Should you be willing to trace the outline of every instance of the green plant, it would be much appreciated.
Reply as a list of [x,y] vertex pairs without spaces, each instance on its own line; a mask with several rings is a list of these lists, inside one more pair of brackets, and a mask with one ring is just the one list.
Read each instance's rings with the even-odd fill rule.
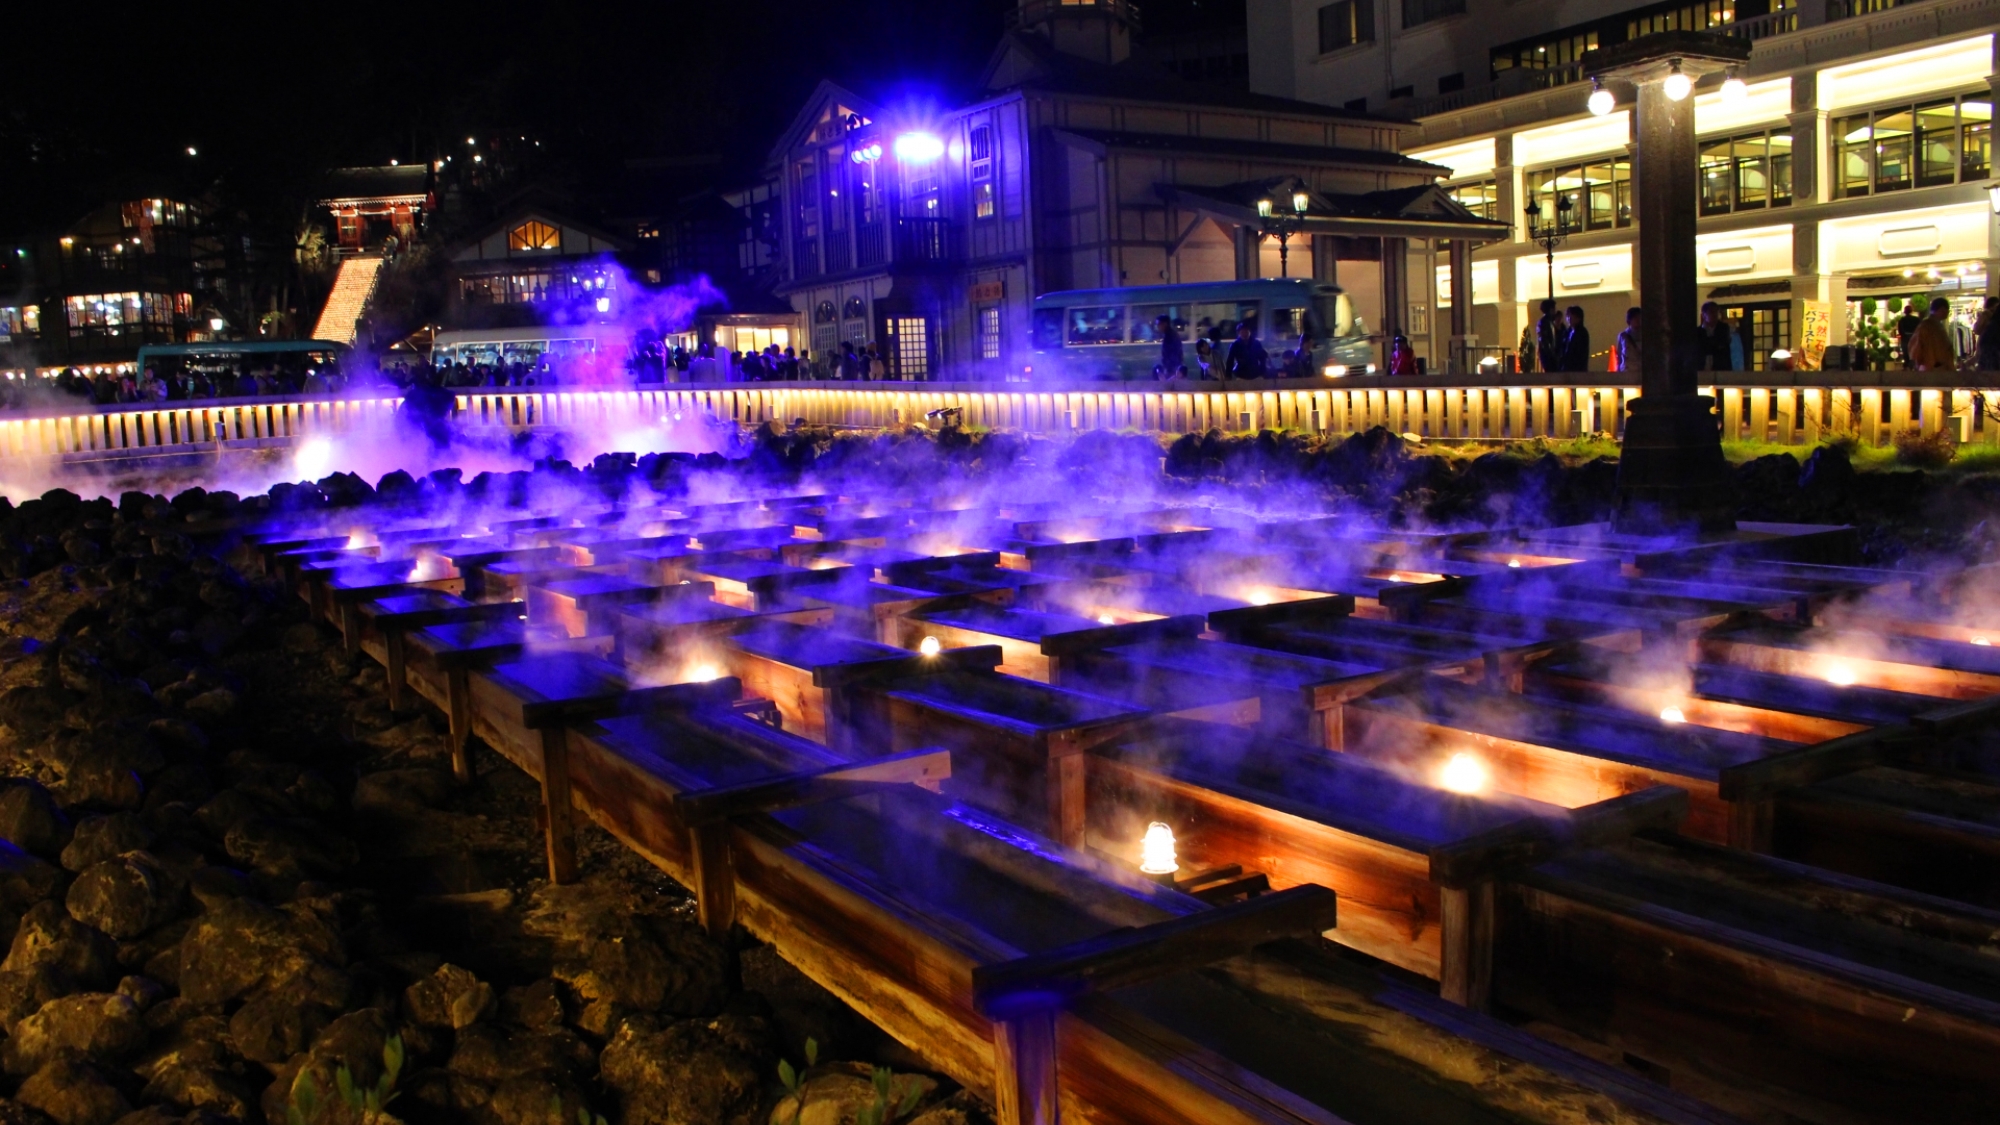
[[[781,1058],[778,1064],[778,1074],[781,1082],[793,1098],[794,1106],[792,1118],[793,1125],[797,1125],[802,1116],[805,1102],[803,1091],[805,1080],[803,1072],[793,1067],[790,1061]],[[809,1037],[805,1042],[804,1051],[807,1070],[816,1065],[818,1050],[818,1045],[815,1039]]]
[[920,1087],[913,1083],[907,1086],[901,1098],[892,1101],[893,1075],[888,1067],[876,1067],[871,1075],[875,1099],[870,1105],[862,1107],[856,1114],[856,1125],[889,1125],[898,1119],[907,1117],[914,1113],[921,1095]]
[[[385,1042],[382,1052],[383,1071],[373,1087],[358,1087],[349,1066],[342,1065],[335,1071],[335,1085],[339,1103],[354,1117],[380,1113],[398,1096],[395,1087],[406,1059],[405,1047],[400,1035],[391,1035]],[[308,1071],[301,1071],[293,1087],[286,1115],[288,1125],[311,1125],[331,1103],[323,1102],[317,1079]]]

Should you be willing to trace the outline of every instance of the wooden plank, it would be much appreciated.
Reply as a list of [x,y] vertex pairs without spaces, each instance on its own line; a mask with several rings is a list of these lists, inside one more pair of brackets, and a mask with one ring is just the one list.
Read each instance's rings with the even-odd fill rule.
[[574,882],[577,876],[576,842],[570,779],[567,731],[558,726],[541,729],[542,768],[540,777],[543,797],[541,815],[544,824],[549,881],[557,885]]
[[914,784],[932,789],[952,775],[950,753],[942,750],[917,750],[859,763],[791,773],[740,785],[676,794],[673,803],[684,825],[696,827],[757,812],[764,812],[856,796],[897,785]]
[[1723,768],[1718,779],[1718,795],[1725,801],[1736,802],[1766,799],[1775,794],[1891,761],[1910,743],[1919,738],[1909,726],[1895,725],[1872,728],[1782,754]]
[[1440,892],[1441,918],[1440,995],[1446,1000],[1474,1010],[1485,1011],[1490,1003],[1493,965],[1494,887],[1490,880],[1463,887],[1442,887]]
[[989,1017],[1012,1019],[1023,1013],[1058,1007],[1088,993],[1114,991],[1210,964],[1283,938],[1314,938],[1337,924],[1337,899],[1333,891],[1308,883],[1240,903],[1135,928],[1123,928],[1095,938],[1007,962],[976,967],[972,977],[974,1006]]

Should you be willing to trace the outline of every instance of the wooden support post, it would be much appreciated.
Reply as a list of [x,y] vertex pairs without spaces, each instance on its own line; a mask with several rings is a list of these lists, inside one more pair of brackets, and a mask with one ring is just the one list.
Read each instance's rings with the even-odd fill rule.
[[469,670],[461,665],[454,665],[446,670],[447,702],[450,751],[454,778],[460,785],[469,783],[473,776],[469,758],[469,741],[471,733],[471,715]]
[[358,602],[349,600],[341,602],[338,606],[340,627],[342,631],[344,653],[350,657],[358,655],[362,652],[362,636],[364,625]]
[[692,864],[699,922],[709,936],[719,941],[725,940],[734,923],[736,910],[735,881],[730,840],[732,829],[728,820],[719,820],[690,828]]
[[1080,752],[1051,757],[1048,761],[1047,776],[1050,826],[1052,835],[1058,843],[1069,848],[1081,849],[1085,844],[1087,755]]
[[574,816],[568,760],[567,729],[562,726],[552,726],[541,730],[543,815],[550,882],[558,885],[574,882],[577,877],[577,866]]
[[384,638],[388,703],[392,714],[401,712],[406,689],[407,655],[404,631],[394,630],[387,633]]
[[1056,1014],[1052,1009],[1024,1013],[1013,1018],[993,1021],[996,1118],[998,1125],[1055,1125],[1060,1121],[1055,1028]]
[[1440,887],[1441,919],[1441,952],[1440,995],[1447,1000],[1477,1011],[1485,1011],[1489,1006],[1492,986],[1494,887],[1491,880],[1482,880],[1468,887]]
[[1771,850],[1775,802],[1770,796],[1740,799],[1728,802],[1727,842],[1732,847],[1755,853],[1767,853]]

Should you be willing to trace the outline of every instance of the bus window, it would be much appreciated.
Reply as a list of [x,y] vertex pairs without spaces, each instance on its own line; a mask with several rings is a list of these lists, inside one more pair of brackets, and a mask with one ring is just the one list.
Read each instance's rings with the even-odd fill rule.
[[1065,320],[1065,310],[1058,308],[1041,308],[1033,311],[1033,327],[1034,343],[1037,348],[1051,349],[1060,348],[1063,343],[1063,331]]
[[1067,343],[1073,346],[1086,346],[1124,343],[1124,308],[1116,306],[1074,308],[1069,310],[1069,325]]
[[1194,337],[1204,337],[1218,343],[1225,343],[1235,338],[1237,323],[1248,320],[1253,326],[1253,335],[1258,321],[1260,305],[1254,301],[1224,301],[1220,302],[1198,302],[1190,305],[1188,319]]
[[1162,338],[1157,323],[1162,316],[1168,318],[1185,338],[1188,332],[1187,307],[1178,305],[1148,305],[1132,307],[1132,342],[1156,342]]
[[1300,336],[1306,332],[1306,310],[1302,308],[1276,308],[1271,311],[1270,329],[1272,342],[1288,342],[1295,346]]

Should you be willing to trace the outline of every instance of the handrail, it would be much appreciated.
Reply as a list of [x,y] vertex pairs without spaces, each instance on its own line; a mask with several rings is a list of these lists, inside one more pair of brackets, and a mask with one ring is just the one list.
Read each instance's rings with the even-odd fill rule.
[[[1028,383],[825,382],[664,384],[611,388],[461,388],[454,392],[456,424],[472,431],[519,433],[532,431],[617,432],[639,424],[707,420],[725,426],[809,424],[860,429],[940,424],[948,416],[962,425],[1043,434],[1071,434],[1094,429],[1174,434],[1211,430],[1287,429],[1336,434],[1382,427],[1425,440],[1507,441],[1620,435],[1628,406],[1641,388],[1614,373],[1510,374],[1479,381],[1423,376],[1372,376],[1302,380]],[[1727,372],[1727,382],[1705,384],[1725,437],[1803,445],[1839,435],[1881,445],[1911,431],[1928,436],[1947,431],[1955,441],[2000,444],[2000,372],[1834,372]],[[95,459],[287,445],[319,434],[393,430],[402,400],[395,395],[335,398],[252,398],[109,407],[97,412],[0,417],[0,461],[19,458]]]

